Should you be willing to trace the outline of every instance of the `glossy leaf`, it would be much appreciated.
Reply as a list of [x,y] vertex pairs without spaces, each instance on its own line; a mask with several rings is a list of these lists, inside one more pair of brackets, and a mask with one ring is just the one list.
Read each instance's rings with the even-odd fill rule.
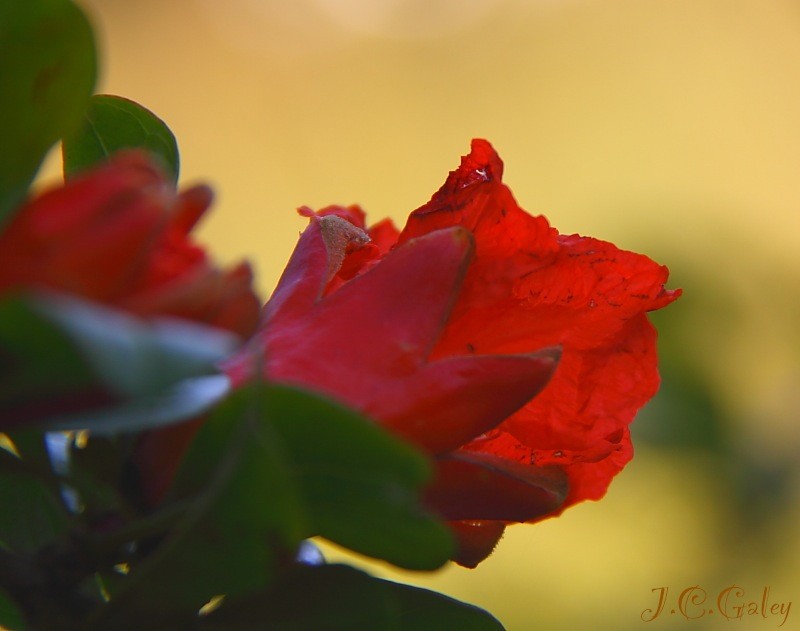
[[318,396],[287,387],[271,387],[268,391],[267,421],[273,424],[286,447],[293,470],[300,485],[313,528],[307,535],[320,535],[353,550],[410,569],[429,570],[442,566],[453,553],[453,542],[447,529],[436,519],[420,507],[418,493],[430,474],[430,468],[424,457],[413,448],[354,412]]
[[265,593],[246,599],[226,599],[220,608],[204,618],[199,627],[204,631],[239,630],[258,628],[268,628],[275,631],[296,631],[307,629],[318,631],[348,631],[352,629],[408,629],[436,631],[444,629],[457,629],[461,631],[498,631],[504,628],[494,617],[479,608],[427,590],[375,578],[343,564],[313,567],[299,567],[276,587]]
[[98,163],[107,161],[112,154],[120,149],[133,148],[145,149],[159,158],[173,180],[177,182],[179,171],[179,154],[176,139],[165,123],[148,109],[128,99],[111,95],[96,95],[91,98],[83,125],[75,132],[65,138],[62,146],[65,176],[69,177]]
[[17,2],[8,0],[0,3],[0,134],[3,143],[0,153],[0,224],[4,221],[23,198],[49,148],[60,138],[78,127],[94,85],[96,70],[95,48],[90,25],[78,7],[70,0],[28,0]]

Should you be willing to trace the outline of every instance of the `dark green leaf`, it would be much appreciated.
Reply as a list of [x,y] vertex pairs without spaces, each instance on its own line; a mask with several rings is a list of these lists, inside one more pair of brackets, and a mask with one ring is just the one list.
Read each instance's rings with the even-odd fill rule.
[[82,508],[82,516],[85,523],[90,523],[95,519],[100,519],[109,514],[131,513],[125,491],[130,489],[130,479],[125,476],[136,442],[136,435],[103,436],[94,434],[83,434],[80,440],[69,440],[66,444],[69,480],[70,485],[78,495]]
[[63,147],[64,170],[66,176],[71,176],[98,163],[105,162],[115,152],[121,149],[132,148],[145,149],[159,158],[174,181],[177,182],[179,171],[179,154],[175,137],[165,123],[149,110],[130,100],[113,95],[96,95],[91,98],[83,126],[74,133],[64,138]]
[[16,1],[6,0],[0,4],[0,123],[2,146],[0,152],[0,224],[4,221],[23,198],[47,151],[58,139],[77,128],[94,86],[96,67],[94,43],[90,27],[83,13],[69,0],[34,0]]
[[429,590],[383,580],[385,589],[391,591],[400,611],[398,628],[403,629],[409,628],[434,631],[447,628],[468,631],[503,631],[503,625],[489,613],[477,607]]
[[452,540],[444,526],[420,509],[418,492],[429,472],[426,460],[412,448],[355,413],[318,396],[288,387],[262,385],[241,389],[220,406],[195,436],[167,501],[193,501],[191,515],[151,557],[118,584],[109,608],[95,624],[99,628],[133,616],[176,615],[194,611],[216,593],[242,597],[266,588],[274,578],[276,569],[292,561],[301,538],[319,534],[353,549],[410,568],[433,569],[447,561],[452,551]]
[[247,390],[238,393],[218,408],[197,435],[181,468],[176,484],[182,494],[196,498],[187,518],[148,560],[133,570],[128,578],[120,583],[110,605],[94,623],[94,628],[111,628],[120,621],[185,612],[196,612],[210,597],[220,593],[236,595],[262,590],[272,579],[278,562],[292,556],[306,529],[302,507],[280,451],[280,442],[269,425],[261,422],[266,402],[263,391]]
[[0,302],[0,408],[4,425],[16,417],[34,416],[47,412],[47,401],[67,401],[71,396],[92,390],[92,378],[90,370],[65,334],[44,319],[37,316],[29,304],[23,300],[11,298]]
[[351,567],[339,565],[300,567],[269,591],[246,599],[226,599],[220,608],[205,617],[200,626],[201,631],[241,630],[259,628],[266,628],[276,631],[347,631],[355,629],[440,631],[446,629],[457,629],[461,631],[502,631],[503,627],[495,618],[483,610],[431,591],[374,578]]
[[0,476],[0,544],[19,552],[34,552],[57,536],[65,532],[70,524],[70,519],[58,497],[56,489],[45,481],[31,475],[9,472],[7,467],[3,467],[3,471]]
[[413,448],[354,412],[323,398],[299,390],[273,386],[269,391],[267,421],[274,425],[289,453],[290,461],[302,491],[314,530],[308,535],[320,535],[348,548],[411,569],[429,570],[439,567],[449,559],[453,551],[453,542],[445,526],[420,507],[418,492],[431,473],[424,457]]
[[18,631],[26,628],[25,621],[20,611],[14,603],[6,593],[0,590],[0,628],[7,629],[10,631]]
[[20,457],[33,464],[40,467],[50,468],[50,459],[44,434],[39,431],[27,429],[10,433],[8,435]]

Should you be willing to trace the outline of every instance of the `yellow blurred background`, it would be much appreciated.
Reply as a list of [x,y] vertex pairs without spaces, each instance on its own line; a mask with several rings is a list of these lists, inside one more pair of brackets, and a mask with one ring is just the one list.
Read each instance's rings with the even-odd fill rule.
[[[361,203],[373,220],[389,215],[398,222],[432,195],[475,137],[489,138],[506,162],[506,180],[524,209],[547,215],[560,232],[592,235],[647,254],[672,268],[672,287],[683,286],[685,297],[656,318],[662,335],[664,390],[635,423],[637,455],[600,503],[583,504],[541,525],[512,527],[493,556],[474,572],[453,566],[432,574],[404,574],[373,564],[373,572],[442,591],[492,611],[510,629],[727,629],[732,622],[709,616],[692,622],[668,613],[648,624],[639,615],[657,601],[653,588],[668,586],[671,593],[699,584],[712,595],[736,582],[757,602],[768,585],[771,601],[800,601],[800,326],[800,4],[795,0],[396,0],[78,0],[94,23],[102,53],[99,91],[127,96],[153,110],[173,129],[182,151],[182,182],[209,180],[219,200],[199,233],[220,261],[252,260],[263,297],[269,295],[305,222],[294,213],[296,206]],[[781,619],[749,616],[736,629],[775,628]],[[800,628],[800,602],[796,602],[783,629]],[[60,165],[55,153],[47,161],[46,173],[57,178]],[[326,547],[329,560],[341,559],[341,552]]]

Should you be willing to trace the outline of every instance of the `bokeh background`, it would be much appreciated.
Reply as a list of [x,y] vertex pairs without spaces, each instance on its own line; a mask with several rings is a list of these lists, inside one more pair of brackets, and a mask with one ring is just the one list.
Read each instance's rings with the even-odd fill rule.
[[[661,334],[663,390],[634,423],[637,457],[615,481],[604,501],[577,506],[555,521],[511,528],[495,554],[474,572],[452,566],[433,574],[399,573],[384,565],[370,564],[372,572],[436,589],[491,610],[512,631],[535,629],[774,629],[782,618],[752,616],[739,623],[709,616],[691,622],[667,613],[647,624],[639,616],[656,603],[655,588],[669,587],[671,595],[696,584],[711,596],[735,583],[757,602],[768,585],[770,601],[795,601],[784,629],[800,628],[800,124],[800,4],[795,0],[230,0],[79,0],[94,22],[103,58],[99,91],[127,96],[152,109],[174,129],[182,151],[182,181],[208,180],[218,191],[218,203],[199,234],[222,261],[252,260],[263,296],[271,291],[305,222],[294,214],[296,206],[361,203],[374,220],[389,215],[401,224],[406,214],[429,199],[477,135],[491,140],[506,162],[506,180],[524,209],[546,214],[561,232],[589,234],[649,255],[672,268],[671,287],[684,287],[684,298],[654,318]],[[60,165],[55,153],[48,160],[44,176],[57,179]],[[342,559],[342,552],[326,546],[328,559]]]

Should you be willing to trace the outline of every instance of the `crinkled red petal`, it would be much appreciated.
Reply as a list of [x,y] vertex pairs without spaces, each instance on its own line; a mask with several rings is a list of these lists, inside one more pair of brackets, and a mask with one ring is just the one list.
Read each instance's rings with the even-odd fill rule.
[[557,345],[564,349],[560,365],[546,389],[496,430],[499,435],[513,438],[514,449],[496,449],[493,432],[466,447],[470,452],[490,453],[526,464],[564,466],[569,473],[571,489],[567,504],[602,496],[613,476],[631,456],[628,425],[639,408],[656,392],[658,380],[654,331],[647,321],[645,312],[663,307],[677,298],[680,292],[664,290],[669,270],[642,255],[626,252],[598,239],[558,235],[543,217],[532,217],[519,207],[507,187],[501,183],[502,164],[488,142],[474,140],[472,152],[427,204],[413,213],[398,242],[450,226],[467,227],[475,238],[476,253],[451,316],[432,357],[445,357],[470,351],[479,354],[504,354]]

